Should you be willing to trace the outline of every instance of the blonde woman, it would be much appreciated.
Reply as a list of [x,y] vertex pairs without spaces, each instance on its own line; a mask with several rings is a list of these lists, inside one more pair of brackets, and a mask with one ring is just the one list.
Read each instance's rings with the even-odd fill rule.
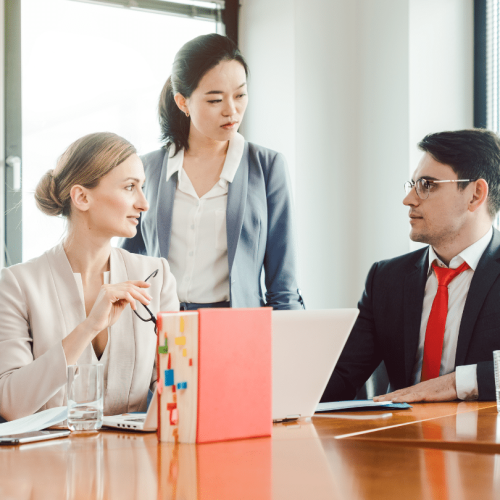
[[[47,215],[67,218],[67,233],[63,242],[31,261],[3,269],[0,274],[0,415],[9,421],[49,408],[66,404],[65,388],[67,365],[79,363],[104,363],[104,414],[145,411],[148,391],[155,378],[154,368],[156,339],[153,322],[144,322],[132,312],[137,309],[141,317],[149,317],[144,305],[155,313],[161,310],[179,310],[175,280],[165,259],[131,254],[124,250],[111,247],[111,238],[116,236],[128,238],[136,234],[139,217],[149,207],[141,189],[145,179],[143,167],[134,147],[124,139],[112,133],[98,133],[85,136],[73,143],[61,157],[55,169],[46,173],[38,184],[35,195],[38,207]],[[157,276],[145,282],[146,278],[157,270]]]

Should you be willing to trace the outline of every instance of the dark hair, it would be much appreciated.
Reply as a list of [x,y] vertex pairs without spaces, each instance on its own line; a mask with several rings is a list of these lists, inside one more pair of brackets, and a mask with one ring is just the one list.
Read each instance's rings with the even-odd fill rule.
[[[450,166],[460,179],[469,179],[474,180],[483,179],[487,182],[489,189],[487,202],[490,215],[493,219],[500,208],[500,139],[494,132],[483,129],[468,129],[464,130],[442,132],[427,135],[418,145],[421,150],[429,154],[440,163]],[[468,183],[457,183],[458,189],[464,190]]]
[[197,37],[183,45],[176,55],[173,63],[171,76],[167,80],[162,90],[159,101],[159,118],[161,130],[161,138],[166,147],[175,144],[175,155],[181,148],[188,149],[188,140],[190,124],[190,120],[178,107],[174,99],[174,94],[179,93],[185,98],[189,98],[198,85],[203,76],[222,61],[238,61],[244,68],[248,77],[248,67],[241,53],[233,41],[226,37],[218,34],[209,34]]

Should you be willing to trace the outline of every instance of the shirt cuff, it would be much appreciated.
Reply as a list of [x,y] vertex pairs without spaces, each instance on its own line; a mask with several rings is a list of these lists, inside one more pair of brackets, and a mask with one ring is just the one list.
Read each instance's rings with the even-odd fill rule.
[[475,365],[456,366],[456,385],[457,397],[461,400],[474,400],[478,399],[477,367],[476,363]]

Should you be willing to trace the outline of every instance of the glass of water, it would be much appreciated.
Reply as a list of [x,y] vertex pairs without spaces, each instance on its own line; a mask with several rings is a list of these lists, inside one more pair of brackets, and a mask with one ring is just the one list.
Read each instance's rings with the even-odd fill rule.
[[494,368],[495,382],[495,389],[497,405],[497,411],[500,412],[500,350],[496,350],[498,351],[493,351]]
[[102,428],[103,418],[103,394],[104,390],[103,375],[104,365],[100,364],[84,364],[80,365],[68,365],[67,396],[68,411],[67,416],[68,426],[71,431],[94,431]]

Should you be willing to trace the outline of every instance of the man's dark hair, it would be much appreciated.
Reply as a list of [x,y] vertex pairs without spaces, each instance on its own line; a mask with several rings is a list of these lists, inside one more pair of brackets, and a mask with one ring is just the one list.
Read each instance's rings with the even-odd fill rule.
[[[493,219],[500,209],[500,139],[494,132],[483,129],[467,129],[465,130],[441,132],[427,135],[418,145],[421,150],[429,154],[440,163],[450,166],[460,179],[468,179],[472,180],[483,179],[488,183],[489,192],[487,201],[489,212]],[[464,190],[468,183],[457,183],[458,189]]]

